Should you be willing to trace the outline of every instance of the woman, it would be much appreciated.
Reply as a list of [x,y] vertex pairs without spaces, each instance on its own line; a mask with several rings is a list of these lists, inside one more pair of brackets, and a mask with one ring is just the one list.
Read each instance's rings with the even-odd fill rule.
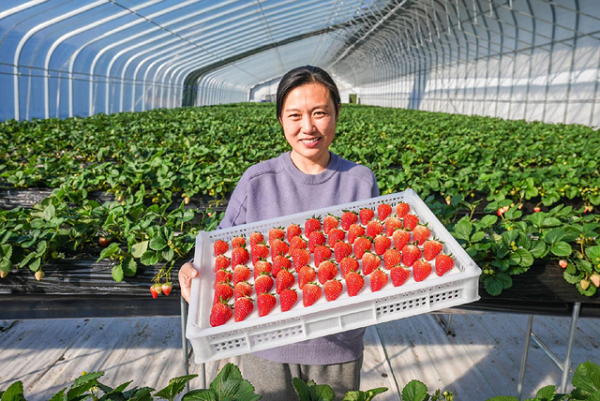
[[[378,186],[373,172],[368,168],[343,159],[328,150],[333,140],[341,104],[338,90],[333,80],[325,71],[317,67],[305,66],[290,71],[282,78],[277,91],[277,117],[283,129],[285,137],[292,150],[277,157],[250,167],[242,176],[230,199],[225,216],[218,228],[223,228],[379,196]],[[243,356],[243,367],[244,377],[251,382],[266,401],[296,399],[292,383],[292,377],[315,380],[319,384],[329,384],[338,396],[343,396],[347,391],[359,389],[362,360],[364,328],[280,347]],[[183,296],[189,301],[191,279],[197,276],[197,272],[189,262],[180,269],[179,278]]]

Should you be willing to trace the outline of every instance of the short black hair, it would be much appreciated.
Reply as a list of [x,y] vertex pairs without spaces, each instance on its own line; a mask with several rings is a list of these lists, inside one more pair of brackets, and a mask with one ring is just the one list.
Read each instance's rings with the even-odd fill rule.
[[314,66],[303,66],[291,70],[283,76],[277,88],[276,103],[276,116],[279,121],[281,116],[284,101],[289,92],[298,87],[306,84],[315,83],[323,85],[329,92],[334,104],[336,116],[338,112],[338,107],[341,102],[339,91],[335,83],[329,74],[321,68]]

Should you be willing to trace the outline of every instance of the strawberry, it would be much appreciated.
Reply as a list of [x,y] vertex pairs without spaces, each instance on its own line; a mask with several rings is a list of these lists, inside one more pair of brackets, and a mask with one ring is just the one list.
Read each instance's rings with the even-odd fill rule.
[[346,235],[344,231],[340,229],[334,228],[329,232],[328,237],[328,243],[330,247],[334,247],[335,243],[339,241],[343,241],[344,240]]
[[323,286],[323,290],[325,294],[326,300],[330,302],[338,298],[341,294],[343,289],[343,285],[339,279],[333,279],[326,282]]
[[261,259],[265,259],[268,258],[269,254],[269,250],[268,246],[264,243],[261,242],[252,246],[251,247],[251,256],[253,265],[255,266],[257,262]]
[[317,283],[311,282],[313,283],[308,283],[302,288],[303,300],[303,304],[305,307],[313,305],[321,297],[322,293],[321,287]]
[[231,282],[233,277],[231,272],[225,269],[221,269],[215,273],[215,285],[223,282],[227,283]]
[[360,236],[364,236],[365,234],[365,229],[361,226],[357,224],[353,224],[349,227],[348,234],[348,243],[353,244],[356,238]]
[[273,287],[274,283],[273,279],[269,273],[263,272],[262,274],[255,278],[254,286],[255,286],[256,291],[257,295],[260,294],[269,292]]
[[222,240],[216,240],[213,246],[214,250],[214,255],[217,256],[224,254],[229,250],[229,244],[226,242]]
[[342,273],[342,277],[346,277],[349,272],[354,271],[358,271],[359,267],[359,263],[358,262],[354,257],[349,256],[344,258],[340,261],[340,269]]
[[375,220],[368,223],[366,229],[366,236],[373,238],[382,233],[383,233],[384,228],[382,224],[378,221]]
[[407,231],[403,229],[397,229],[399,230],[395,230],[392,236],[393,244],[394,242],[394,247],[399,250],[403,249],[406,245],[410,242],[411,238],[410,232]]
[[271,243],[271,256],[273,260],[275,256],[280,255],[284,255],[288,254],[289,250],[289,245],[281,239],[274,239]]
[[217,301],[222,300],[226,301],[233,297],[234,293],[232,285],[228,283],[220,283],[215,286],[215,292],[213,302],[219,302]]
[[314,281],[316,278],[316,273],[315,269],[309,266],[303,266],[298,272],[298,285],[301,290],[306,283]]
[[285,237],[285,232],[282,227],[277,227],[270,229],[268,235],[269,241],[269,245],[273,246],[272,245],[272,242],[276,239],[281,239],[282,241]]
[[392,212],[392,208],[389,204],[381,203],[377,208],[378,218],[380,221],[384,221]]
[[240,247],[238,247],[233,249],[231,259],[231,263],[234,267],[235,266],[242,264],[243,265],[247,264],[250,259],[250,258],[249,254],[246,248]]
[[421,246],[429,237],[431,233],[429,229],[426,225],[418,224],[413,230],[413,237],[414,239],[417,243],[417,245]]
[[314,231],[318,231],[322,229],[321,221],[320,220],[317,216],[313,216],[312,218],[308,219],[305,223],[305,236],[310,239],[310,234]]
[[330,234],[331,230],[337,228],[339,225],[339,220],[334,216],[330,214],[323,219],[323,230],[326,235]]
[[389,216],[385,221],[385,231],[386,235],[391,237],[393,234],[397,229],[401,229],[403,226],[402,220],[392,216]]
[[254,277],[255,279],[263,273],[266,273],[271,274],[272,270],[272,266],[268,261],[264,260],[260,260],[255,264],[254,269]]
[[313,256],[314,258],[314,264],[315,266],[319,266],[322,261],[332,258],[333,252],[331,248],[327,246],[321,245],[320,245],[315,248]]
[[276,285],[276,291],[279,295],[283,290],[287,288],[291,288],[295,282],[295,277],[289,270],[283,269],[277,274]]
[[227,257],[224,255],[220,255],[216,257],[214,271],[216,272],[222,269],[225,269],[229,267],[231,263],[231,259]]
[[106,237],[100,237],[98,241],[99,241],[99,245],[104,248],[108,246],[111,242],[111,239],[110,239]]
[[358,215],[354,212],[345,210],[341,217],[341,223],[342,229],[348,231],[351,225],[356,224],[358,221]]
[[235,285],[240,282],[246,281],[250,278],[252,273],[248,267],[244,265],[237,265],[234,270],[233,275],[233,281],[234,285]]
[[308,244],[304,239],[299,236],[295,237],[294,236],[290,242],[289,251],[291,255],[292,248],[293,249],[306,249],[308,248]]
[[417,247],[414,245],[406,245],[402,250],[402,262],[405,266],[410,267],[421,257],[421,250]]
[[400,202],[396,207],[396,214],[398,218],[404,218],[410,211],[410,206],[408,203]]
[[539,207],[534,207],[533,210],[536,214],[537,213],[541,211],[541,208]]
[[359,215],[360,219],[362,225],[366,225],[374,218],[375,214],[374,210],[369,208],[364,208],[359,211]]
[[[155,285],[153,285],[150,287],[150,291],[151,293],[153,298],[156,299],[158,297],[159,293],[156,288]],[[162,287],[161,290],[162,292]]]
[[282,312],[288,311],[294,306],[298,299],[298,295],[295,289],[284,289],[279,295],[280,300],[280,304]]
[[427,261],[431,261],[432,260],[441,252],[442,252],[443,247],[442,243],[434,239],[435,240],[429,240],[424,243],[423,246],[424,259]]
[[243,247],[247,246],[246,245],[246,240],[245,238],[241,236],[237,236],[232,239],[232,248]]
[[289,270],[292,266],[292,264],[290,260],[287,256],[278,255],[273,259],[272,268],[272,272],[273,277],[277,278],[277,275],[281,269],[287,269]]
[[370,280],[371,292],[375,292],[380,290],[387,285],[388,280],[388,276],[385,272],[378,268],[370,274]]
[[302,249],[294,249],[291,254],[292,258],[293,266],[296,271],[310,262],[310,254],[308,250]]
[[291,243],[292,238],[301,236],[302,234],[302,230],[300,226],[296,224],[290,224],[287,228],[287,241]]
[[362,258],[362,271],[365,276],[370,274],[381,265],[381,258],[377,255],[370,252],[366,252]]
[[39,281],[41,281],[45,275],[44,271],[40,269],[41,270],[37,270],[34,275],[36,280]]
[[314,254],[315,247],[319,245],[324,245],[326,241],[325,235],[320,231],[312,231],[308,238],[309,240],[309,251]]
[[167,282],[163,284],[162,285],[162,290],[163,294],[167,296],[171,293],[173,286],[172,282]]
[[412,231],[419,223],[420,222],[418,217],[412,214],[409,214],[405,216],[403,220],[404,228],[410,231]]
[[362,258],[365,251],[370,251],[372,248],[372,244],[371,240],[365,237],[359,237],[355,240],[354,245],[354,255],[357,259],[361,259]]
[[275,308],[277,301],[275,296],[271,293],[264,293],[257,296],[257,305],[258,309],[259,317],[262,317],[267,315]]
[[244,281],[236,284],[234,288],[234,297],[236,300],[241,297],[248,296],[252,295],[253,288],[251,284],[246,281]]
[[249,297],[241,297],[235,301],[235,307],[234,305],[235,314],[234,318],[235,322],[239,322],[244,320],[248,316],[251,314],[254,308],[253,300]]
[[432,269],[431,265],[427,262],[421,259],[415,261],[413,267],[413,276],[415,280],[415,281],[420,282],[422,281],[429,276],[432,270]]
[[318,280],[322,285],[327,281],[333,279],[337,275],[338,271],[337,266],[333,263],[329,261],[324,261],[318,266],[318,270],[317,274],[318,276]]
[[568,262],[565,260],[563,259],[559,261],[559,266],[564,269],[568,266]]
[[436,273],[439,277],[443,275],[454,267],[454,261],[451,256],[444,254],[439,254],[435,259],[435,265]]
[[392,248],[387,250],[386,251],[383,255],[383,259],[385,268],[389,270],[393,267],[400,264],[401,262],[401,252],[396,249]]
[[224,324],[233,316],[233,312],[231,308],[227,303],[223,302],[219,302],[214,304],[211,310],[210,317],[210,325],[213,327],[219,326]]
[[376,254],[380,255],[380,256],[384,254],[387,249],[391,247],[391,239],[383,235],[380,235],[375,238],[374,243],[374,249]]
[[264,237],[262,233],[258,232],[252,232],[249,237],[249,241],[251,248],[255,246],[260,243],[264,243]]
[[338,263],[344,258],[350,255],[351,255],[353,250],[351,245],[347,243],[341,241],[336,243],[334,249],[335,259]]
[[350,272],[345,278],[346,282],[346,286],[348,291],[348,296],[356,296],[362,289],[364,285],[364,278],[357,272]]
[[392,282],[395,287],[401,286],[408,279],[410,274],[409,269],[399,266],[397,266],[390,269],[390,274]]

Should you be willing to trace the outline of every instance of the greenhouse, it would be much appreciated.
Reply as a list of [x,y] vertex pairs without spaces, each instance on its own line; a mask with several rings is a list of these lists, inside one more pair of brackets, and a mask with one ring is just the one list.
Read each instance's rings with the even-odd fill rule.
[[3,0],[0,4],[0,216],[0,400],[84,399],[299,400],[375,400],[594,400],[600,397],[600,290],[600,4],[594,0]]

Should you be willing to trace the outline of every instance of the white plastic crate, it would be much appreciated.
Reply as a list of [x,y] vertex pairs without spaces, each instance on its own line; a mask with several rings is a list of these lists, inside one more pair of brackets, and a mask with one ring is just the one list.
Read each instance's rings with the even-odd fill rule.
[[[253,223],[211,232],[202,232],[197,235],[194,265],[200,273],[198,279],[193,280],[186,335],[193,346],[196,363],[201,363],[267,349],[363,327],[473,302],[478,300],[478,280],[481,270],[412,189],[403,192]],[[428,223],[432,236],[444,242],[443,252],[452,254],[456,266],[440,278],[435,272],[435,264],[431,261],[433,271],[423,282],[416,282],[412,276],[400,287],[394,287],[390,281],[384,289],[374,293],[370,291],[369,276],[365,277],[364,289],[357,296],[349,297],[345,288],[341,296],[333,302],[327,302],[323,295],[314,305],[306,308],[302,305],[302,292],[298,289],[298,303],[289,311],[282,313],[278,302],[276,307],[268,316],[258,317],[257,307],[243,322],[234,322],[233,318],[223,326],[211,327],[209,321],[214,293],[214,266],[213,245],[216,240],[220,239],[230,242],[233,237],[243,234],[248,238],[251,232],[260,231],[268,240],[268,232],[271,228],[295,223],[303,227],[306,220],[314,215],[324,218],[329,213],[340,216],[343,210],[352,210],[357,212],[364,207],[376,208],[380,203],[387,203],[393,206],[403,201],[410,205],[412,213],[417,215],[422,223]]]

